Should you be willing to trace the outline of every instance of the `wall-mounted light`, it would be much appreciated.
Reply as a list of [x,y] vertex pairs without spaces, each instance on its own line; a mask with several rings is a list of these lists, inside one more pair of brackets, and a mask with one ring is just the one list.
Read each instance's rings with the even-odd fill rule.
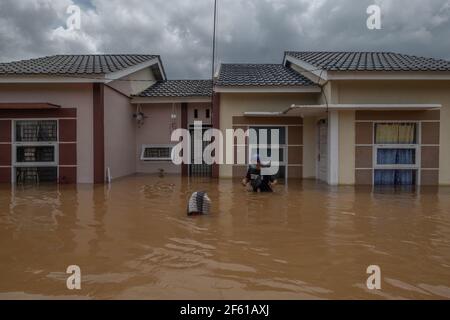
[[144,122],[147,117],[142,111],[140,106],[138,103],[136,111],[133,115],[133,118],[137,120],[136,121],[139,128],[140,127],[144,124]]

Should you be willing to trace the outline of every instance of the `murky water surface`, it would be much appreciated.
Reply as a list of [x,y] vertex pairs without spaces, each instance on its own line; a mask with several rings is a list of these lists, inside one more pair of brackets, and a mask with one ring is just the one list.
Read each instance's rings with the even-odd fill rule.
[[[7,186],[0,186],[0,298],[95,298],[118,299],[257,299],[354,298],[387,299],[393,298],[450,299],[450,188],[424,189],[418,191],[345,187],[333,188],[310,181],[291,183],[287,186],[279,186],[274,194],[255,194],[247,191],[236,181],[187,180],[175,177],[136,176],[117,181],[109,187],[97,186],[43,186],[11,189]],[[207,190],[213,203],[213,213],[209,216],[188,218],[185,211],[189,195],[196,190]],[[66,287],[66,268],[70,265],[80,265],[82,272],[82,291],[69,291]],[[380,265],[382,272],[382,291],[369,291],[366,287],[368,265]]]

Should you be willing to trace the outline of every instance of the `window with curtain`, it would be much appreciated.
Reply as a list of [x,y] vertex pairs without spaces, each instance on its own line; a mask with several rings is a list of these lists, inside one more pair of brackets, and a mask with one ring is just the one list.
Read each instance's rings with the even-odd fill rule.
[[416,183],[416,170],[375,170],[375,185],[413,185]]
[[412,148],[413,149],[397,149],[381,148],[377,148],[377,165],[415,165],[416,161],[416,149]]
[[374,181],[375,185],[412,185],[416,183],[416,177],[418,169],[418,157],[417,130],[417,123],[379,123],[375,125],[374,158]]
[[417,137],[416,130],[416,123],[390,123],[386,124],[376,124],[375,127],[376,134],[375,135],[375,144],[416,144]]

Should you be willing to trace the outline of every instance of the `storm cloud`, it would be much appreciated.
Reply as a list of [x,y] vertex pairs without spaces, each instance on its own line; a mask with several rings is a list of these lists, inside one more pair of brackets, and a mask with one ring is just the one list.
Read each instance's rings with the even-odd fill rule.
[[[450,0],[236,0],[219,0],[217,35],[217,53],[219,62],[281,63],[285,50],[313,50],[326,51],[331,50],[390,51],[450,59]],[[53,54],[86,53],[144,53],[161,55],[169,77],[173,79],[207,78],[211,71],[211,56],[213,0],[0,0],[0,61],[8,61]],[[382,11],[382,30],[369,30],[366,25],[367,16],[366,9],[370,4],[378,4]],[[82,11],[80,30],[67,30],[66,21],[69,16],[66,11],[71,4],[79,5]]]

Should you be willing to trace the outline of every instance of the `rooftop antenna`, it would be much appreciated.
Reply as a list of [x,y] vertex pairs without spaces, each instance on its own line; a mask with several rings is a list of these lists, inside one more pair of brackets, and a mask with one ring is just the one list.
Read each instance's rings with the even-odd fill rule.
[[212,81],[214,82],[215,71],[215,67],[216,43],[216,33],[217,15],[217,0],[214,0],[214,9],[213,34],[212,53]]

